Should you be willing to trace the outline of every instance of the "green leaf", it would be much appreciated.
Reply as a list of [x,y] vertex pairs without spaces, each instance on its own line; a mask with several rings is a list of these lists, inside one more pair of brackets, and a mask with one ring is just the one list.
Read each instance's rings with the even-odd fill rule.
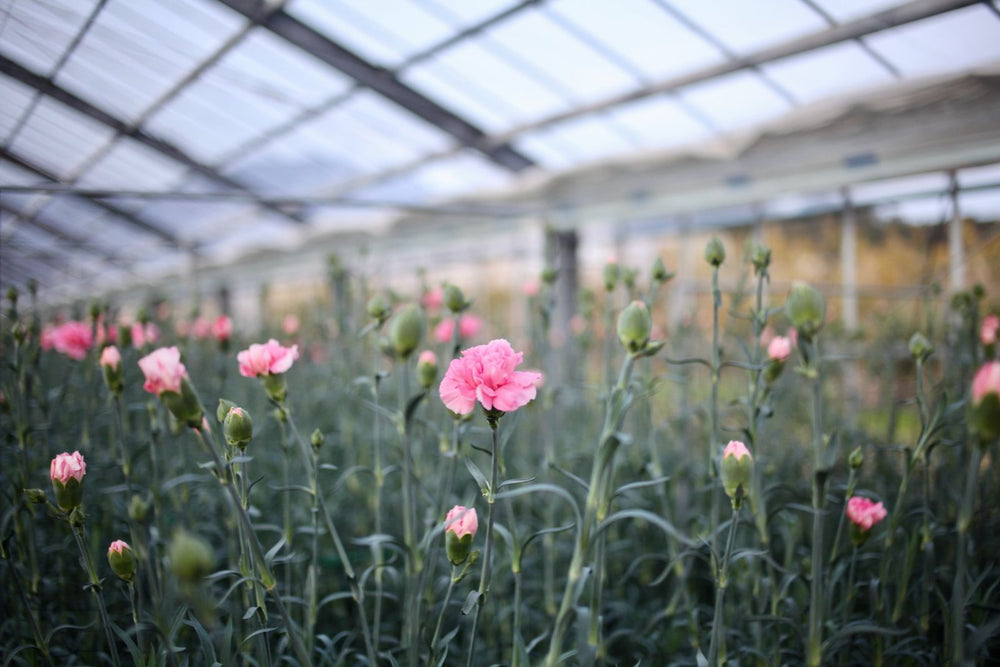
[[478,602],[481,596],[477,590],[472,590],[468,595],[462,607],[461,612],[462,615],[467,615]]
[[487,495],[490,490],[490,484],[483,472],[480,469],[472,460],[466,457],[463,460],[468,470],[479,486],[483,495]]

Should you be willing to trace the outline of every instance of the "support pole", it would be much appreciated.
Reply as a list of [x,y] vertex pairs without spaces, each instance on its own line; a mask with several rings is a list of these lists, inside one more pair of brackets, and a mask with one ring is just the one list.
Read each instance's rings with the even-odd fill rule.
[[963,240],[963,226],[958,199],[958,184],[956,172],[952,170],[949,175],[950,179],[950,192],[952,208],[952,216],[950,221],[948,233],[949,245],[949,266],[950,288],[953,293],[963,290],[966,284],[965,265],[965,252]]
[[858,326],[857,273],[857,228],[855,211],[851,202],[849,189],[845,186],[841,191],[843,199],[843,206],[841,224],[841,245],[840,250],[842,294],[842,317],[845,329],[849,332],[855,331]]

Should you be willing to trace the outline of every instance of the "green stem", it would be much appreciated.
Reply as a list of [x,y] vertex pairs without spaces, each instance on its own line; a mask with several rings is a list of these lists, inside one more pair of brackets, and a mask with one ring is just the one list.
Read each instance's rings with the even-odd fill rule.
[[[380,352],[376,343],[373,347],[373,377],[371,393],[374,406],[373,415],[373,436],[372,444],[374,487],[373,492],[374,530],[375,534],[382,534],[382,493],[384,482],[380,428],[379,367]],[[384,558],[381,544],[376,541],[371,547],[375,570],[375,596],[373,614],[372,643],[377,652],[380,642],[383,590],[383,566]],[[378,326],[373,330],[378,334]]]
[[67,517],[71,524],[73,533],[86,570],[90,580],[90,588],[94,595],[97,603],[111,656],[112,662],[115,667],[120,667],[120,661],[110,622],[101,591],[101,582],[98,576],[92,559],[86,545],[82,526],[76,525]]
[[[846,521],[846,512],[841,512],[837,527],[829,561],[831,567],[836,560]],[[851,467],[849,471],[849,475],[844,497],[845,509],[847,503],[854,493],[856,486],[856,469]]]
[[982,451],[979,447],[974,445],[969,458],[962,503],[957,519],[957,562],[955,571],[951,602],[952,638],[951,664],[956,667],[963,664],[965,658],[964,641],[964,613],[966,601],[965,586],[967,575],[967,557],[968,535],[971,524],[978,473]]
[[456,577],[458,573],[458,568],[453,565],[448,587],[443,602],[436,624],[430,646],[431,654],[430,665],[436,665],[439,659],[440,654],[437,647],[439,640],[444,617],[451,599],[456,581]]
[[[855,579],[855,573],[858,549],[857,545],[854,545],[851,557],[842,613],[842,620],[841,627],[846,626],[849,621],[855,595],[854,583]],[[841,661],[842,665],[847,664],[850,655],[852,642],[850,640],[842,656]]]
[[827,473],[824,467],[822,401],[822,385],[821,364],[818,343],[813,347],[814,341],[805,340],[801,343],[811,348],[814,366],[812,370],[813,438],[814,467],[812,503],[813,509],[813,525],[810,582],[810,599],[807,656],[807,664],[811,667],[819,667],[822,663],[822,628],[824,601],[823,517],[825,509],[825,486]]
[[[713,315],[713,331],[711,357],[711,399],[710,408],[711,430],[710,440],[707,450],[707,463],[710,480],[714,480],[719,476],[715,464],[716,449],[721,445],[720,439],[718,411],[720,375],[719,324],[719,313],[722,303],[719,282],[719,267],[714,265],[712,279]],[[709,483],[711,498],[710,523],[711,547],[713,552],[718,553],[718,527],[721,509],[721,491],[715,483]]]
[[490,585],[492,553],[494,538],[495,503],[499,485],[499,442],[498,427],[499,415],[488,415],[488,421],[492,434],[492,455],[491,480],[487,495],[488,511],[487,529],[485,539],[484,555],[478,591],[478,596],[471,634],[467,658],[466,667],[471,667],[475,651],[477,632],[482,610],[488,594]]
[[[708,659],[708,665],[721,665],[725,664],[724,650],[725,630],[723,613],[725,593],[728,585],[729,568],[739,521],[739,506],[738,501],[734,501],[734,509],[724,555],[717,578],[717,588]],[[720,659],[720,650],[723,654]]]

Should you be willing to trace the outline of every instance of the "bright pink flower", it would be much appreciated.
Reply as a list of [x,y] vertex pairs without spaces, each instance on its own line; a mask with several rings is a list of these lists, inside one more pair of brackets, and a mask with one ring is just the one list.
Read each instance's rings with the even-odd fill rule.
[[192,324],[191,331],[194,337],[198,340],[203,340],[207,338],[211,335],[211,325],[208,320],[202,317],[198,317]]
[[751,455],[748,449],[742,441],[731,440],[727,445],[724,450],[722,458],[734,457],[738,460]]
[[87,323],[76,321],[69,321],[54,329],[51,333],[51,340],[53,348],[57,351],[77,361],[82,360],[86,355],[93,343],[93,335],[91,325]]
[[[466,340],[473,338],[479,333],[482,328],[483,323],[482,319],[474,315],[468,314],[462,314],[459,320],[459,339]],[[454,318],[450,317],[446,317],[436,326],[434,334],[436,340],[441,343],[447,343],[451,341],[454,329]]]
[[443,305],[443,289],[439,287],[426,291],[421,298],[421,302],[425,309],[429,311],[438,311]]
[[226,315],[219,315],[212,324],[212,334],[220,343],[227,340],[232,336],[233,324],[231,318]]
[[50,324],[43,327],[40,337],[40,345],[41,349],[47,351],[53,349],[54,345],[54,337],[53,335],[57,327]]
[[846,509],[846,514],[849,520],[862,530],[867,532],[876,524],[885,518],[888,513],[881,502],[876,503],[864,497],[858,496],[853,496],[848,501]]
[[475,509],[456,505],[447,514],[445,523],[447,527],[445,531],[454,533],[456,537],[460,539],[466,535],[475,535],[478,529],[478,517]]
[[975,374],[972,385],[972,404],[978,406],[987,395],[994,394],[1000,398],[1000,361],[992,361],[984,364]]
[[998,331],[1000,331],[1000,317],[996,314],[990,314],[983,318],[981,329],[981,341],[983,345],[990,345],[995,343],[997,339]]
[[50,468],[50,478],[54,481],[58,481],[64,485],[72,478],[81,483],[86,473],[86,464],[84,458],[77,450],[70,454],[65,452],[58,455],[51,461]]
[[119,539],[112,542],[109,547],[108,552],[109,555],[115,553],[119,555],[123,554],[125,550],[131,550],[131,547],[124,541]]
[[299,331],[300,325],[299,318],[293,314],[287,314],[282,321],[282,329],[285,334],[289,336],[293,336]]
[[283,347],[275,339],[271,339],[265,344],[253,344],[246,350],[240,352],[237,356],[241,375],[248,377],[257,377],[270,374],[280,374],[285,372],[291,367],[293,362],[299,357],[298,346]]
[[177,347],[159,348],[139,360],[138,363],[145,377],[144,390],[159,395],[165,391],[180,393],[182,379],[188,377],[185,366],[180,360],[180,353]]
[[786,361],[791,354],[792,344],[789,338],[781,336],[776,336],[771,339],[767,349],[768,357],[772,360],[782,362]]
[[100,365],[112,369],[117,369],[121,364],[121,356],[119,350],[113,345],[103,348],[100,359]]
[[441,399],[450,411],[460,414],[469,414],[473,409],[477,401],[486,409],[509,412],[525,405],[536,397],[536,382],[540,381],[540,373],[531,371],[515,371],[516,366],[522,362],[523,353],[515,352],[506,339],[496,339],[487,344],[465,349],[460,358],[452,360],[439,387]]

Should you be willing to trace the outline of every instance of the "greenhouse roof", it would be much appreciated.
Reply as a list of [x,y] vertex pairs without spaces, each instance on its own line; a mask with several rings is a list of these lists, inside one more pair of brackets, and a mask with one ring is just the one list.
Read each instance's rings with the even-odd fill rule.
[[503,194],[589,166],[688,149],[799,116],[832,100],[862,102],[878,91],[990,69],[1000,62],[1000,4],[952,0],[619,0],[612,3],[595,0],[288,0],[0,0],[0,283],[19,286],[34,278],[54,299],[183,270],[192,261],[223,263],[258,248],[292,247],[319,233],[375,229],[404,212],[420,211],[443,216],[525,212]]

